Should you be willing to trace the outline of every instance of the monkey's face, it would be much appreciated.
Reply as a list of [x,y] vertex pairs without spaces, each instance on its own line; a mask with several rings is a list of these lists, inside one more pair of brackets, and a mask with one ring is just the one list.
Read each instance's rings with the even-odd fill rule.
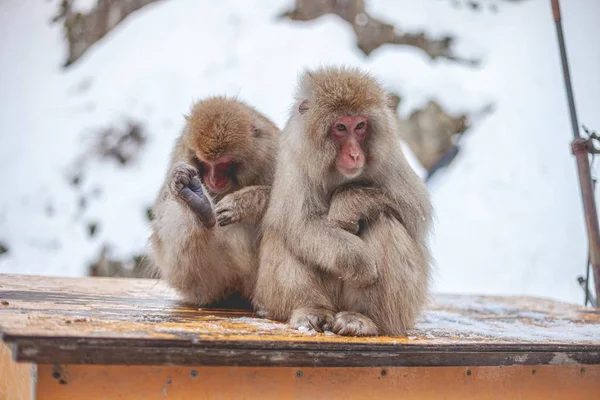
[[237,184],[236,174],[240,164],[232,156],[226,155],[212,161],[207,161],[202,155],[196,154],[194,160],[203,184],[214,194],[226,194],[234,190]]
[[360,115],[347,115],[335,119],[330,128],[330,134],[337,148],[337,154],[335,160],[335,169],[347,179],[355,178],[361,175],[365,166],[366,157],[364,149],[364,145],[368,134],[368,119]]

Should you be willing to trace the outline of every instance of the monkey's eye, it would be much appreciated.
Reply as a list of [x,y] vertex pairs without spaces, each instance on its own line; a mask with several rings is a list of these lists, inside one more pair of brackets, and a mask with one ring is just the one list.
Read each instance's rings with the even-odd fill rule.
[[346,126],[342,124],[337,124],[336,126],[336,130],[342,132],[346,131]]
[[205,169],[205,164],[198,156],[194,155],[193,160],[193,162],[198,170],[201,172]]
[[357,124],[355,129],[360,129],[364,128],[365,124],[364,122],[365,121],[361,122],[358,124]]

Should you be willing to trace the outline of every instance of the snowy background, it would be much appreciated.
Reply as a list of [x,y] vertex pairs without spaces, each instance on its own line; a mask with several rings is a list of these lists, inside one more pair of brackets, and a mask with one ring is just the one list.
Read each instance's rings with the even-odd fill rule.
[[[405,116],[434,98],[450,113],[472,112],[491,102],[496,107],[491,114],[476,121],[463,140],[459,157],[430,183],[438,217],[432,246],[437,265],[435,289],[440,292],[537,295],[582,304],[583,293],[575,278],[584,273],[587,244],[574,158],[570,151],[571,134],[555,30],[549,0],[500,1],[480,0],[481,9],[473,11],[466,1],[426,0],[371,0],[366,3],[371,16],[434,36],[453,35],[457,54],[482,60],[477,68],[445,59],[432,60],[415,47],[386,45],[366,56],[357,47],[352,27],[333,14],[303,23],[275,17],[293,6],[291,0],[222,1],[166,0],[141,8],[112,30],[71,66],[63,68],[68,52],[61,25],[49,23],[57,13],[58,1],[24,0],[0,0],[0,247],[0,272],[83,277],[106,245],[112,257],[126,259],[143,253],[148,234],[147,211],[163,178],[170,150],[193,100],[212,94],[239,95],[283,126],[297,75],[304,68],[330,63],[357,65],[368,69],[390,89],[402,95],[400,114]],[[600,2],[593,0],[562,0],[563,20],[580,123],[600,130],[600,48],[598,37]],[[124,165],[95,151],[102,130],[127,126],[128,121],[139,122],[147,140],[140,145],[140,151]]]

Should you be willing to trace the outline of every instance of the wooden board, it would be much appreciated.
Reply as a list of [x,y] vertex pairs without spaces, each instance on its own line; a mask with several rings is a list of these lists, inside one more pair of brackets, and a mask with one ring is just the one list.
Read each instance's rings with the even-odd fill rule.
[[31,400],[67,399],[72,400],[115,399],[258,399],[378,399],[501,399],[597,399],[600,388],[600,365],[460,367],[354,367],[315,368],[311,367],[247,367],[80,365],[34,365],[12,362],[7,345],[0,344],[0,399]]
[[0,343],[0,400],[10,399],[21,400],[35,399],[37,379],[37,366],[31,363],[15,363],[10,359],[11,351],[7,345]]
[[13,345],[15,359],[40,363],[223,365],[272,366],[458,366],[600,364],[600,311],[542,299],[439,295],[435,297],[415,329],[406,336],[357,338],[293,330],[284,324],[256,318],[249,312],[189,307],[179,302],[175,293],[159,281],[151,280],[96,278],[66,278],[8,275],[0,275],[0,330],[3,341]]
[[60,376],[56,377],[56,369],[50,366],[40,368],[39,379],[38,400],[141,399],[145,400],[160,399],[254,399],[259,400],[278,399],[306,399],[317,400],[348,399],[458,400],[477,399],[481,400],[532,399],[548,400],[583,399],[597,400],[600,392],[600,366],[538,366],[534,368],[522,366],[498,367],[439,367],[341,368],[245,367],[173,367],[116,366],[107,368],[100,366],[73,365],[64,367],[60,370]]

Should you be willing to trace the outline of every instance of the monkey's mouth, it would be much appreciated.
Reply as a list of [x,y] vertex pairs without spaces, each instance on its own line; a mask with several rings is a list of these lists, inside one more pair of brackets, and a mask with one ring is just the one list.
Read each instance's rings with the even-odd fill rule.
[[337,170],[346,178],[350,179],[358,177],[362,172],[363,171],[363,167],[348,167],[337,164]]
[[222,181],[212,182],[208,179],[207,179],[203,182],[205,185],[209,190],[211,192],[215,194],[223,194],[227,192],[231,189],[232,186],[231,181]]

